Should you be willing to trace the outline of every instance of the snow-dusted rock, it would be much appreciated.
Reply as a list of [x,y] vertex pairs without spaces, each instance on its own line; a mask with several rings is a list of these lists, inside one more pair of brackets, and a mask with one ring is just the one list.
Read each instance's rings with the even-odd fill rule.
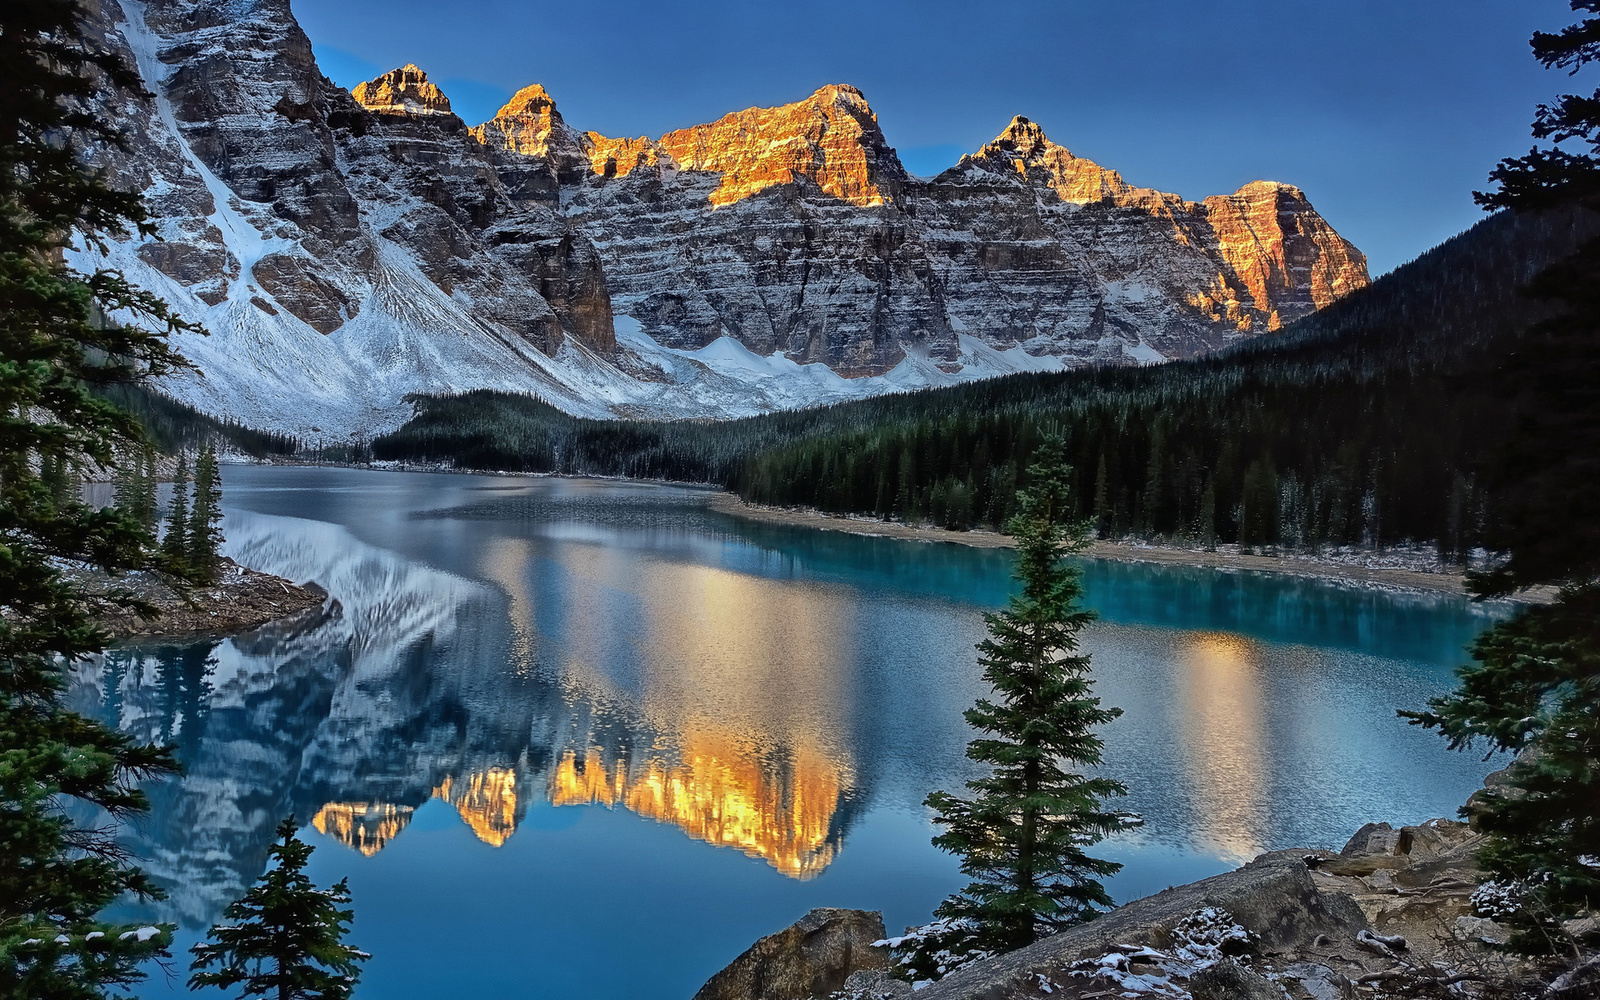
[[538,84],[522,89],[491,121],[469,129],[421,68],[409,64],[345,92],[323,77],[286,0],[220,5],[193,0],[103,0],[91,27],[138,68],[154,99],[107,93],[108,110],[128,128],[130,150],[104,156],[121,182],[146,194],[161,240],[135,239],[71,255],[78,267],[118,266],[213,333],[177,339],[201,371],[169,380],[165,391],[206,411],[312,438],[376,433],[408,417],[404,394],[490,388],[532,393],[582,415],[734,416],[1040,368],[1096,362],[1145,363],[1180,357],[1274,328],[1367,282],[1365,259],[1322,220],[1297,188],[1262,181],[1199,203],[1137,186],[1049,141],[1036,123],[1017,117],[999,137],[932,180],[908,175],[859,89],[833,84],[792,105],[747,110],[656,138],[612,138],[570,126]]

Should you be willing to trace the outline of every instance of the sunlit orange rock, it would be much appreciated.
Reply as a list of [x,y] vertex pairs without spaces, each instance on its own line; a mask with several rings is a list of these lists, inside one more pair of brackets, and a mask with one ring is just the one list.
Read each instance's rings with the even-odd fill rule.
[[412,807],[378,802],[329,802],[322,807],[311,821],[314,828],[367,856],[375,855],[409,823],[414,811]]
[[958,165],[979,164],[1002,170],[1013,170],[1020,178],[1046,187],[1064,201],[1080,204],[1101,202],[1159,210],[1167,200],[1177,198],[1148,188],[1137,188],[1128,184],[1118,172],[1104,168],[1089,160],[1075,156],[1067,149],[1049,140],[1040,125],[1018,115],[1001,134],[974,153],[964,157]]
[[419,114],[452,114],[451,107],[447,98],[436,85],[428,81],[425,73],[414,64],[408,64],[370,81],[359,84],[351,91],[355,100],[369,110],[382,113]]
[[720,182],[709,198],[712,205],[727,205],[774,186],[810,181],[825,193],[857,206],[880,205],[895,199],[905,173],[884,140],[875,115],[858,89],[843,85],[824,86],[804,101],[773,108],[752,108],[730,114],[715,122],[668,133],[659,138],[610,138],[596,132],[579,133],[566,124],[545,88],[536,84],[519,91],[491,120],[470,131],[478,141],[492,148],[552,161],[562,175],[571,175],[580,163],[602,177],[625,176],[639,167],[660,165],[720,175]]
[[1268,313],[1268,329],[1278,329],[1284,322],[1324,306],[1369,283],[1366,257],[1351,244],[1338,235],[1313,208],[1300,189],[1287,184],[1256,180],[1231,195],[1209,197],[1204,202],[1205,214],[1222,256],[1252,296],[1257,308]]
[[492,768],[486,771],[470,774],[461,779],[448,777],[432,792],[433,796],[451,803],[479,839],[495,847],[502,846],[516,830],[518,801],[515,772],[509,768]]
[[492,149],[549,160],[563,182],[572,180],[589,165],[588,144],[584,137],[566,125],[553,100],[542,85],[534,84],[520,90],[499,110],[494,118],[469,130],[474,139]]
[[604,177],[622,177],[641,167],[664,166],[670,167],[675,166],[669,155],[654,141],[647,137],[625,138],[609,138],[591,130],[583,134],[593,172]]
[[1217,267],[1201,287],[1191,287],[1182,299],[1212,321],[1244,333],[1270,331],[1370,283],[1365,256],[1329,226],[1297,187],[1269,181],[1253,181],[1232,194],[1190,202],[1177,195],[1128,184],[1119,173],[1082,158],[1048,139],[1038,124],[1019,116],[995,139],[958,163],[955,172],[978,170],[1017,177],[1033,188],[1047,190],[1064,203],[1137,209],[1169,226],[1167,235],[1173,245],[1215,255]]
[[684,170],[720,173],[722,181],[709,197],[712,205],[728,205],[776,185],[792,184],[803,178],[815,183],[824,193],[856,206],[877,206],[895,200],[905,175],[903,169],[884,140],[875,115],[860,90],[847,85],[826,85],[803,101],[774,108],[752,108],[730,114],[716,122],[665,134],[656,143]]

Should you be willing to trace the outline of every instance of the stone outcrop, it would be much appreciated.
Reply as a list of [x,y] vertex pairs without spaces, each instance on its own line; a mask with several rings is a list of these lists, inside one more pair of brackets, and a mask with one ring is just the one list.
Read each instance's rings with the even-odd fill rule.
[[489,151],[501,168],[501,177],[516,199],[553,205],[557,203],[560,185],[577,183],[590,171],[593,140],[567,125],[542,85],[534,84],[517,92],[493,119],[470,130],[473,140]]
[[[366,203],[385,205],[378,236],[409,251],[427,278],[448,296],[469,301],[476,316],[514,334],[546,355],[556,355],[568,335],[590,348],[608,352],[614,345],[610,298],[598,259],[591,245],[548,208],[518,197],[501,183],[488,154],[421,71],[408,66],[356,88],[356,97],[369,94],[368,117],[352,116],[338,122],[344,158],[354,187]],[[414,104],[438,94],[433,110],[413,111]]]
[[[314,583],[296,584],[280,577],[248,569],[225,557],[219,560],[216,581],[205,587],[191,587],[157,572],[141,571],[113,579],[98,570],[74,565],[66,571],[88,593],[92,612],[99,626],[118,641],[182,638],[246,631],[272,623],[308,620],[320,615],[329,595]],[[129,591],[155,611],[149,617],[119,605],[106,597],[111,591]]]
[[1039,125],[1018,115],[1000,135],[971,155],[962,157],[955,170],[984,171],[1003,178],[1014,177],[1052,191],[1059,200],[1076,204],[1109,203],[1124,207],[1157,209],[1172,198],[1151,189],[1131,187],[1118,173],[1076,156],[1048,139]]
[[666,134],[656,144],[681,170],[717,174],[719,181],[706,200],[721,208],[773,187],[808,182],[822,194],[858,207],[880,206],[895,201],[906,174],[878,127],[876,116],[859,90],[846,84],[822,87],[804,101],[771,109],[750,109],[725,116],[716,122]]
[[1244,186],[1230,196],[1214,196],[1204,201],[1205,219],[1215,234],[1219,251],[1259,307],[1266,310],[1268,329],[1276,329],[1286,321],[1325,306],[1367,283],[1365,258],[1312,210],[1302,191],[1290,185],[1259,181]]
[[[1385,823],[1365,826],[1338,855],[1327,851],[1280,851],[1263,855],[1240,869],[1133,901],[1092,922],[1074,927],[1020,950],[973,963],[915,993],[920,1000],[1000,1000],[1004,998],[1138,996],[1315,1000],[1351,1000],[1358,981],[1368,985],[1413,976],[1416,983],[1447,978],[1465,962],[1477,973],[1504,928],[1472,915],[1470,897],[1482,878],[1473,859],[1481,838],[1463,823],[1437,820],[1396,830]],[[878,996],[882,991],[863,989],[853,996]]]
[[[996,138],[933,179],[908,175],[861,90],[835,83],[789,105],[747,109],[657,137],[614,138],[568,124],[542,85],[524,87],[491,120],[470,129],[422,69],[409,63],[345,92],[324,78],[286,0],[222,6],[191,0],[154,0],[136,7],[107,0],[92,7],[92,31],[139,69],[155,99],[107,92],[107,112],[128,127],[130,148],[103,157],[123,185],[146,193],[162,243],[128,240],[105,259],[85,251],[80,266],[116,266],[173,298],[181,313],[208,326],[213,338],[179,338],[204,374],[179,376],[168,390],[202,409],[306,435],[323,422],[357,434],[404,419],[404,393],[492,387],[535,393],[570,411],[596,415],[727,415],[1018,370],[1180,358],[1274,329],[1367,283],[1365,260],[1290,185],[1261,182],[1198,203],[1139,186],[1051,141],[1037,123],[1019,116]],[[775,363],[765,370],[723,350],[711,359],[684,356],[724,338]],[[819,363],[846,378],[896,374],[863,390],[789,365]],[[770,371],[796,371],[785,389]]]
[[693,1000],[804,1000],[826,998],[842,988],[854,973],[887,970],[890,961],[883,949],[871,946],[886,937],[881,913],[856,910],[816,908],[788,928],[763,938],[709,980],[694,996]]

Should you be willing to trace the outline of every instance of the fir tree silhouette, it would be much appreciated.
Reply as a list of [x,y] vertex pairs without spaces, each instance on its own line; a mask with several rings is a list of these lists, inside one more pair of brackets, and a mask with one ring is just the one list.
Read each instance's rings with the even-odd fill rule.
[[292,815],[277,827],[278,842],[270,849],[269,868],[246,894],[228,907],[223,916],[231,923],[212,926],[207,941],[194,945],[189,988],[243,986],[239,997],[265,996],[274,1000],[347,1000],[359,976],[359,965],[370,956],[342,942],[353,916],[346,880],[341,880],[328,890],[319,889],[302,871],[314,849],[296,836],[298,827]]

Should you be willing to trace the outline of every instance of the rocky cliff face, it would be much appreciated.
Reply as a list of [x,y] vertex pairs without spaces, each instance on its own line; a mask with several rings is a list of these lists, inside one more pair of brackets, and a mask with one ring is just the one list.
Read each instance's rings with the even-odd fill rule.
[[796,105],[742,112],[655,140],[612,140],[566,128],[541,89],[541,100],[569,140],[556,152],[518,154],[498,160],[510,186],[521,173],[559,164],[561,210],[594,239],[606,267],[616,307],[660,343],[693,350],[728,335],[759,355],[777,352],[854,376],[883,373],[914,351],[951,370],[962,365],[962,333],[994,347],[1077,363],[1155,360],[1186,356],[1274,328],[1368,282],[1364,257],[1326,224],[1296,188],[1264,181],[1201,203],[1128,184],[1122,177],[1051,142],[1037,124],[1019,116],[993,141],[931,181],[907,176],[859,90],[829,85]]
[[1198,203],[1137,186],[1049,141],[1037,124],[1019,117],[996,139],[932,180],[907,175],[859,89],[831,85],[790,106],[747,110],[656,138],[612,138],[567,124],[542,86],[524,88],[491,121],[469,129],[422,70],[410,64],[345,92],[323,77],[286,0],[220,6],[191,0],[153,0],[124,8],[109,0],[95,8],[94,30],[139,68],[155,100],[108,95],[108,108],[130,131],[131,153],[105,156],[116,175],[148,197],[163,238],[75,256],[82,267],[111,263],[163,294],[214,335],[180,342],[204,374],[172,381],[167,390],[204,410],[306,435],[370,433],[405,417],[404,393],[488,387],[535,393],[574,413],[727,416],[1060,365],[1180,358],[1276,327],[1366,283],[1365,261],[1291,186],[1262,182]]

